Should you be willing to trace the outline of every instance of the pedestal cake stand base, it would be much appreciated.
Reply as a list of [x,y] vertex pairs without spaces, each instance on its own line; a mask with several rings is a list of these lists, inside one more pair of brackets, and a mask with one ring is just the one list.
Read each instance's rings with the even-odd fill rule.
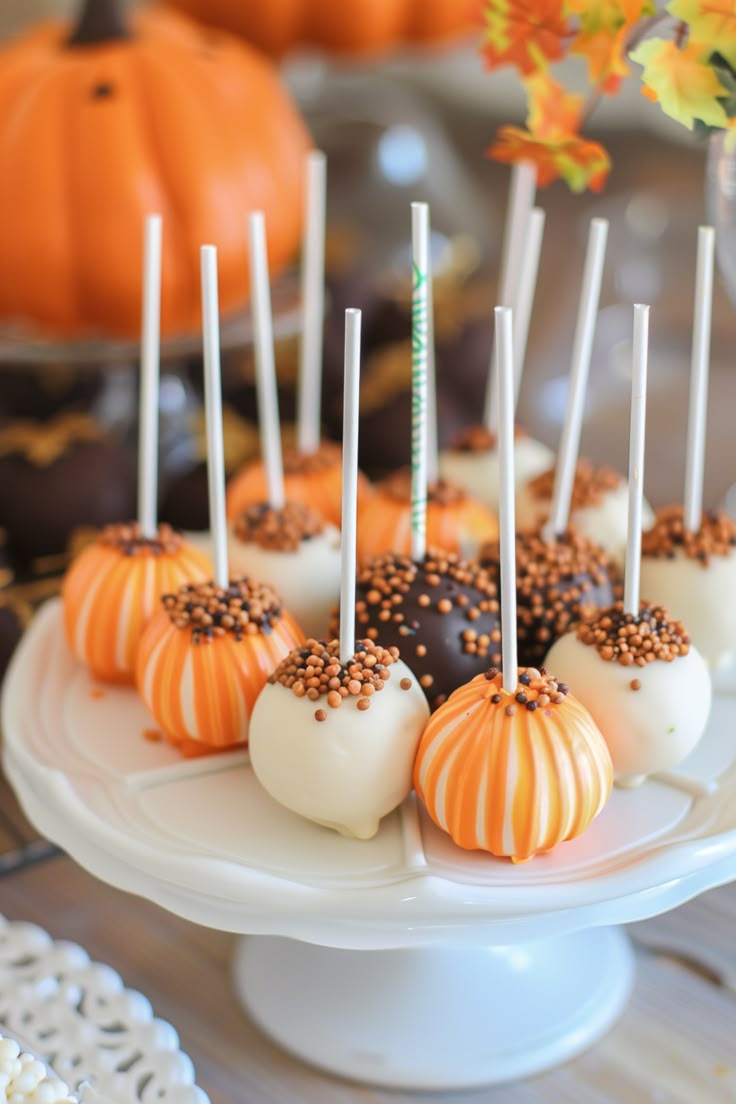
[[268,1036],[300,1059],[340,1076],[385,1087],[418,1090],[466,1089],[504,1082],[535,1074],[570,1058],[587,1048],[614,1023],[626,1005],[634,978],[633,955],[626,937],[615,928],[594,928],[538,942],[479,948],[429,947],[383,951],[350,951],[318,946],[278,937],[249,936],[239,942],[234,965],[236,992],[249,1015]]

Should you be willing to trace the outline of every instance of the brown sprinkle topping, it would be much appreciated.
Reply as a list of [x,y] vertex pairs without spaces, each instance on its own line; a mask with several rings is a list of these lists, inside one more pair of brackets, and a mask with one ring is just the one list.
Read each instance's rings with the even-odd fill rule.
[[[489,431],[486,426],[478,424],[464,428],[452,441],[450,447],[452,451],[469,452],[478,452],[495,450],[497,446],[497,435]],[[524,430],[515,425],[514,435],[517,439],[526,435]]]
[[[411,473],[409,468],[401,468],[380,482],[377,487],[378,493],[403,504],[411,502]],[[458,485],[440,478],[438,481],[428,485],[427,492],[427,501],[443,506],[456,505],[466,500],[468,496],[464,489]]]
[[638,617],[624,612],[622,602],[617,602],[579,623],[577,627],[577,637],[582,643],[595,647],[602,659],[609,661],[616,661],[624,666],[644,667],[647,663],[657,660],[672,662],[676,657],[687,655],[690,649],[691,641],[681,621],[670,620],[668,611],[662,607],[641,605]]
[[283,469],[285,475],[311,475],[335,468],[339,468],[341,463],[341,451],[339,446],[333,443],[324,441],[319,446],[313,453],[303,453],[294,447],[283,449]]
[[[339,656],[339,641],[335,639],[327,643],[309,639],[304,646],[291,652],[280,664],[269,678],[271,684],[280,683],[299,697],[307,696],[313,702],[324,696],[329,708],[340,708],[344,698],[357,698],[356,707],[363,712],[370,707],[372,696],[383,689],[391,674],[388,668],[399,659],[398,648],[385,649],[370,640],[359,641],[357,650],[346,664],[341,663]],[[323,720],[328,715],[322,710],[317,710],[325,715],[316,719]]]
[[[531,712],[554,705],[561,705],[569,691],[568,685],[556,679],[543,668],[539,669],[532,667],[520,668],[516,689],[512,695],[503,689],[503,675],[500,669],[494,667],[484,672],[484,679],[492,685],[483,691],[483,695],[492,705],[502,705],[507,716],[514,716],[519,706]],[[509,703],[510,696],[516,704]]]
[[285,552],[296,552],[302,542],[311,539],[324,531],[325,523],[320,514],[306,505],[296,502],[286,502],[282,509],[275,509],[266,503],[260,503],[249,506],[234,520],[233,531],[237,539],[245,543],[254,543],[266,550]]
[[674,558],[677,548],[682,549],[685,555],[700,562],[706,568],[712,556],[728,557],[736,548],[736,523],[722,511],[703,512],[699,530],[694,533],[685,532],[683,508],[680,504],[658,509],[654,526],[642,537],[642,554],[655,558]]
[[[598,505],[603,501],[606,495],[620,487],[622,483],[622,477],[611,468],[606,466],[596,467],[588,460],[582,459],[577,462],[570,509],[573,510]],[[555,475],[555,467],[532,479],[527,485],[532,498],[542,500],[552,499]]]
[[218,587],[212,581],[184,585],[174,594],[163,595],[162,602],[172,623],[178,628],[191,630],[194,643],[203,643],[229,632],[239,641],[246,635],[269,634],[273,626],[282,616],[281,600],[270,586],[256,582],[246,576],[230,581],[227,588]]
[[630,683],[630,688],[634,691],[638,691],[641,687],[641,681],[638,679],[632,679]]
[[177,553],[184,543],[184,536],[166,523],[159,524],[156,538],[144,538],[141,533],[140,524],[136,521],[128,523],[117,523],[104,526],[98,538],[98,543],[107,547],[114,547],[126,556],[151,554],[156,555]]

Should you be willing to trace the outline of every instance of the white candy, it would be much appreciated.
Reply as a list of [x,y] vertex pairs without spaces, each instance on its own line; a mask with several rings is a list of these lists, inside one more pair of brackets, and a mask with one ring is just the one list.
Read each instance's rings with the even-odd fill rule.
[[[479,451],[443,450],[439,457],[439,470],[442,477],[463,487],[470,495],[497,512],[499,503],[499,458],[497,448]],[[514,448],[515,480],[517,491],[528,481],[550,468],[554,461],[554,454],[543,444],[525,435],[516,439]]]
[[0,1104],[77,1104],[77,1098],[71,1095],[68,1086],[63,1082],[47,1073],[45,1066],[32,1055],[20,1052],[20,1048],[14,1041],[0,1036]]
[[[605,494],[601,502],[593,505],[571,510],[570,521],[578,531],[603,547],[613,559],[620,563],[624,562],[628,524],[628,484],[623,479],[619,486]],[[550,517],[551,498],[540,498],[532,495],[527,484],[517,493],[516,506],[516,525],[519,530],[535,529]],[[649,528],[655,519],[649,503],[643,501],[642,528]]]
[[285,607],[297,621],[307,637],[323,638],[328,630],[331,609],[337,604],[340,586],[340,533],[333,525],[327,525],[322,533],[301,542],[298,550],[293,552],[264,549],[255,542],[243,542],[230,532],[228,545],[232,574],[244,574],[273,586],[283,601]]
[[[674,767],[687,757],[701,738],[707,722],[711,701],[711,683],[706,663],[696,648],[691,647],[687,655],[675,657],[671,662],[656,660],[643,666],[624,666],[615,660],[604,660],[594,646],[581,642],[574,631],[556,641],[545,659],[545,667],[555,673],[555,677],[569,685],[571,691],[588,709],[604,736],[613,760],[615,781],[623,785],[637,785],[648,775]],[[635,678],[641,687],[637,691],[630,687]]]
[[712,555],[707,565],[685,554],[683,548],[676,548],[672,559],[642,555],[641,565],[641,589],[648,599],[666,607],[674,617],[684,622],[693,642],[713,671],[726,665],[736,653],[736,550],[726,556]]
[[[358,696],[346,696],[339,707],[331,708],[323,697],[315,701],[299,696],[280,683],[266,684],[256,701],[251,720],[249,747],[251,764],[260,783],[274,799],[292,811],[347,836],[368,839],[377,833],[380,819],[398,806],[411,791],[413,763],[419,739],[430,713],[426,699],[414,675],[401,660],[390,665],[390,679],[370,697],[369,709],[357,709]],[[315,711],[322,708],[327,716],[322,722],[315,719]],[[399,683],[409,677],[412,687],[403,690]]]

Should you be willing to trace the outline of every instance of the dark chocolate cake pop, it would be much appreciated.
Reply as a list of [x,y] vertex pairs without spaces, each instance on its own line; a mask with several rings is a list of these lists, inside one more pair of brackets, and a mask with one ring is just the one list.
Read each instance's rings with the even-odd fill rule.
[[0,591],[0,681],[2,680],[13,653],[19,641],[25,626],[30,618],[30,608],[25,603],[14,600],[7,592]]
[[499,608],[496,585],[485,571],[453,554],[430,550],[419,565],[406,556],[389,553],[373,558],[358,574],[356,593],[356,632],[388,647],[397,646],[401,657],[417,677],[432,709],[437,708],[456,688],[487,668],[499,664],[501,654]]
[[[518,657],[520,665],[540,668],[551,645],[584,615],[597,607],[608,605],[614,600],[618,576],[617,569],[604,549],[571,527],[561,536],[546,542],[539,530],[517,534],[516,545]],[[500,573],[498,540],[483,545],[479,559],[498,586]]]

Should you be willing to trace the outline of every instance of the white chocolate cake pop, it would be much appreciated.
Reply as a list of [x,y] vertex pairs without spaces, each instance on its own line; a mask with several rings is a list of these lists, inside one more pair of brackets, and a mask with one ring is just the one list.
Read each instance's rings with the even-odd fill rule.
[[711,684],[705,660],[691,643],[682,622],[672,620],[664,608],[642,604],[638,616],[624,613],[621,602],[601,611],[555,642],[544,663],[568,682],[598,724],[611,752],[616,782],[633,786],[649,775],[676,766],[693,750],[704,732],[711,705]]
[[339,595],[340,577],[340,533],[315,511],[299,503],[287,501],[282,508],[276,509],[264,503],[250,506],[230,524],[229,557],[235,572],[249,575],[273,586],[307,636],[320,637],[327,631],[331,610]]
[[[463,488],[468,494],[494,511],[498,511],[499,489],[499,461],[496,436],[482,426],[472,426],[457,437],[452,447],[441,452],[439,458],[439,472],[443,478]],[[515,441],[515,481],[517,490],[536,476],[547,470],[554,461],[554,454],[547,446],[532,438],[522,431],[517,430]]]
[[360,641],[355,655],[341,664],[337,640],[326,644],[311,639],[284,659],[259,695],[252,716],[250,732],[250,758],[257,779],[276,801],[298,814],[348,836],[367,839],[376,834],[381,818],[398,806],[410,792],[414,757],[419,738],[429,715],[427,701],[414,675],[398,657],[398,649],[385,649],[371,641]]
[[723,512],[704,513],[697,533],[685,532],[682,506],[671,506],[658,510],[654,526],[644,534],[642,541],[641,579],[644,591],[685,621],[694,643],[713,671],[722,667],[736,654],[736,524]]
[[[628,517],[628,485],[623,477],[608,466],[595,467],[589,460],[579,459],[576,465],[571,504],[570,521],[578,532],[588,537],[603,547],[614,560],[623,561],[626,544]],[[555,469],[549,469],[528,482],[517,494],[517,528],[521,531],[537,529],[549,518],[555,477]],[[647,527],[653,523],[654,515],[648,503],[643,501],[643,526]]]

